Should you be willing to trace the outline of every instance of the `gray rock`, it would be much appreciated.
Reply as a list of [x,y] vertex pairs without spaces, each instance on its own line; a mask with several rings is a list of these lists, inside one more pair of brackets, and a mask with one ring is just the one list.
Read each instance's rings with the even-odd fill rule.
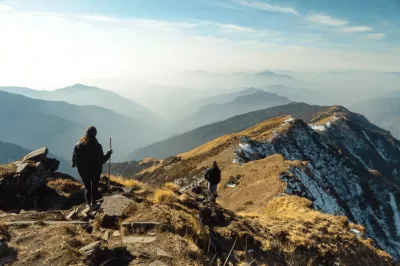
[[156,237],[152,237],[136,236],[125,236],[127,237],[123,237],[122,242],[125,244],[146,244],[154,242],[157,238]]
[[112,236],[115,237],[120,237],[121,235],[120,231],[117,230],[113,232]]
[[110,216],[114,216],[121,217],[128,206],[134,203],[134,201],[122,195],[112,195],[114,196],[109,196],[104,198],[104,201],[101,206],[101,209],[105,215]]
[[172,258],[172,256],[168,254],[168,253],[163,250],[159,248],[157,248],[156,252],[157,256],[164,257]]
[[78,250],[88,256],[92,255],[96,250],[100,247],[101,241],[96,241]]
[[103,203],[101,204],[100,211],[102,211],[104,215],[101,222],[101,226],[108,228],[115,228],[118,221],[124,214],[125,210],[132,204],[134,204],[134,201],[122,195],[118,194],[117,195],[113,195],[111,196],[105,197]]
[[69,213],[66,217],[66,219],[71,220],[76,219],[78,215],[78,208],[75,209]]
[[163,262],[159,260],[157,260],[149,264],[149,266],[166,266],[168,265]]
[[24,157],[24,161],[32,161],[36,162],[43,161],[46,159],[48,153],[48,149],[45,147],[43,147],[33,151]]
[[18,164],[16,172],[16,174],[26,174],[24,173],[28,172],[29,167],[30,169],[29,163],[22,163]]

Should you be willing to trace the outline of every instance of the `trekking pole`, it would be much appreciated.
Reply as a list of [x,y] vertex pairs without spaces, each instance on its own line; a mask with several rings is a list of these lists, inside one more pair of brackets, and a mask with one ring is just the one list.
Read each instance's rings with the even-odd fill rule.
[[[108,193],[110,193],[110,187],[111,171],[111,156],[110,154],[109,163],[109,170],[108,168],[109,172],[109,177],[107,186],[108,188]],[[109,142],[110,146],[110,151],[112,147],[112,140],[110,136],[110,144]]]

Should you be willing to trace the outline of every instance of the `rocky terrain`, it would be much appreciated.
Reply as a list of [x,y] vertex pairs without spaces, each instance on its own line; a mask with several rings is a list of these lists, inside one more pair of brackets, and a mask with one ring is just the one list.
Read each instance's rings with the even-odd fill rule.
[[[57,173],[57,161],[47,158],[48,149],[42,148],[26,156],[20,161],[2,167],[1,175],[2,193],[7,192],[7,197],[2,197],[0,216],[0,265],[207,265],[394,265],[391,256],[375,247],[372,239],[367,238],[363,227],[352,223],[345,216],[335,216],[312,210],[312,201],[295,196],[282,195],[266,202],[260,212],[234,211],[224,207],[225,203],[222,195],[219,205],[209,202],[207,193],[202,183],[189,189],[181,188],[176,184],[165,182],[158,186],[148,185],[133,179],[111,176],[109,193],[106,186],[107,178],[103,177],[100,183],[101,198],[93,211],[85,208],[81,184],[68,176]],[[150,164],[151,168],[172,166],[186,159],[171,158],[159,164]],[[285,164],[282,157],[272,156],[266,160],[277,160]]]

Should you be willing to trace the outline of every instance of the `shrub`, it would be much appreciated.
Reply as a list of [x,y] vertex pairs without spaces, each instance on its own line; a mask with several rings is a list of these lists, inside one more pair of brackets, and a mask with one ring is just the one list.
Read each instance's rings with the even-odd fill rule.
[[164,189],[158,189],[154,192],[154,196],[153,201],[155,204],[171,204],[179,201],[179,198],[177,194],[170,190]]
[[179,192],[180,188],[177,184],[170,182],[168,182],[164,184],[163,187],[164,188],[167,190],[169,190],[175,193]]
[[136,190],[140,190],[144,188],[144,184],[137,180],[132,178],[126,178],[122,176],[118,175],[118,176],[111,175],[110,180],[119,184],[125,187],[131,187],[135,189]]

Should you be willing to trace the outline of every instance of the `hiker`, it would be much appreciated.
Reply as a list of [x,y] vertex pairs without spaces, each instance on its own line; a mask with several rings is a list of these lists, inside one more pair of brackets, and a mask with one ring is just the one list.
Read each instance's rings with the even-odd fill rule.
[[211,167],[212,168],[208,168],[206,174],[205,173],[205,178],[208,182],[208,189],[211,193],[213,197],[212,200],[214,202],[216,201],[217,195],[217,187],[221,179],[221,172],[218,166],[216,161],[214,161]]
[[79,175],[80,175],[85,187],[85,200],[89,208],[93,208],[96,204],[98,193],[98,188],[100,177],[102,172],[102,168],[103,164],[107,162],[113,152],[111,148],[104,156],[102,146],[96,139],[97,131],[94,126],[89,126],[86,130],[85,134],[75,146],[72,158],[72,168],[77,167]]

